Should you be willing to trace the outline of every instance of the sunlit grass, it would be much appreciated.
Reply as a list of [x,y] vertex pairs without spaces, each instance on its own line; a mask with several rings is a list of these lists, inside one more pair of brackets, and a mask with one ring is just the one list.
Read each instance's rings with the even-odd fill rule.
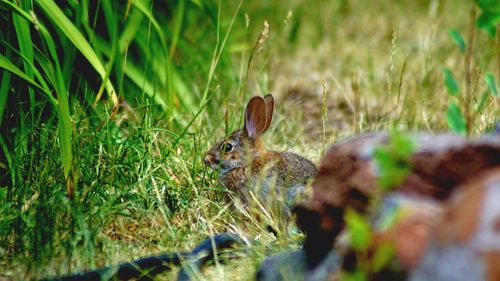
[[[251,280],[264,257],[285,249],[299,247],[303,236],[290,224],[287,229],[279,218],[268,215],[256,201],[247,209],[230,206],[223,199],[227,192],[218,182],[215,173],[203,166],[203,154],[215,141],[242,125],[242,109],[249,96],[272,92],[277,98],[275,119],[264,139],[268,149],[293,150],[319,163],[324,144],[358,133],[387,129],[439,131],[447,130],[446,113],[448,98],[442,71],[444,65],[453,71],[462,88],[465,79],[463,55],[448,34],[451,28],[466,36],[471,3],[464,1],[435,1],[412,3],[341,1],[305,3],[298,1],[260,6],[252,3],[214,3],[207,1],[181,1],[176,5],[131,0],[124,7],[112,1],[82,2],[79,7],[69,0],[62,12],[75,11],[70,21],[78,26],[85,43],[79,35],[56,28],[66,22],[54,14],[44,15],[44,9],[55,9],[49,0],[35,4],[36,18],[30,15],[29,5],[21,6],[5,0],[0,6],[3,24],[9,21],[10,32],[1,31],[0,62],[3,70],[0,91],[0,107],[4,113],[0,139],[0,181],[0,273],[18,280],[60,275],[117,263],[156,253],[188,250],[207,237],[225,231],[238,232],[253,241],[240,258],[208,268],[199,276],[211,280]],[[494,40],[478,29],[472,59],[474,66],[495,73]],[[482,134],[500,116],[498,97],[485,100],[482,113],[471,127],[472,135]],[[32,26],[37,19],[45,25],[60,54],[54,58],[41,40],[41,30]],[[251,55],[266,20],[269,24],[269,33],[259,54]],[[67,197],[65,174],[75,179],[73,199]],[[278,238],[266,230],[269,224],[279,231]],[[486,83],[478,83],[478,94],[487,91]],[[173,278],[176,271],[161,276],[165,281]],[[10,61],[17,69],[5,67]]]

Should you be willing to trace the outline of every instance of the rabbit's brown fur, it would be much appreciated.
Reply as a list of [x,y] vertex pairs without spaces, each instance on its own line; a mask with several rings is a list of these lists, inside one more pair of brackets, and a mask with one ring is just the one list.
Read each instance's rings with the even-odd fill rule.
[[284,200],[289,209],[297,194],[302,192],[308,180],[315,176],[316,168],[312,162],[303,157],[288,151],[283,152],[271,151],[266,150],[260,135],[268,129],[272,120],[274,105],[274,98],[270,95],[263,97],[253,97],[247,105],[245,112],[245,124],[243,129],[234,132],[227,138],[219,141],[206,153],[205,164],[213,169],[220,169],[219,180],[228,189],[236,193],[243,203],[247,204],[249,200],[249,191],[259,186],[260,190],[254,190],[263,200],[268,200],[271,194],[285,196]]

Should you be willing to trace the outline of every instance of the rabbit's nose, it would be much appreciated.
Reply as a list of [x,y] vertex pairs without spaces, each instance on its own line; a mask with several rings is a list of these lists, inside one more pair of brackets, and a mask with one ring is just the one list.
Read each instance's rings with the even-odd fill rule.
[[205,156],[204,161],[205,165],[210,167],[214,161],[214,156],[210,154],[209,154]]

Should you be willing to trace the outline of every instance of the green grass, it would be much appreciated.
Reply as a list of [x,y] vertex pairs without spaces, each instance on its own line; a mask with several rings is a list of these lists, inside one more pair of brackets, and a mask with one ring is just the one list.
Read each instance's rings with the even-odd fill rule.
[[[263,212],[256,203],[247,211],[230,207],[223,199],[227,191],[217,182],[216,174],[203,166],[203,154],[215,141],[242,125],[243,106],[252,95],[272,93],[277,97],[277,114],[265,138],[268,148],[299,152],[318,163],[324,146],[344,137],[368,131],[397,129],[401,131],[421,130],[435,132],[448,130],[448,105],[455,102],[454,116],[467,113],[469,135],[480,135],[489,129],[500,115],[499,100],[493,90],[500,79],[498,44],[488,32],[475,28],[473,48],[468,40],[470,1],[419,1],[415,2],[371,1],[260,2],[206,1],[62,1],[56,5],[51,1],[0,1],[0,47],[0,269],[0,277],[11,276],[15,279],[35,279],[109,265],[156,253],[188,250],[213,233],[236,231],[254,240],[246,257],[214,266],[202,272],[202,279],[251,280],[258,265],[264,257],[284,249],[299,247],[302,235],[292,227],[285,229],[275,217],[256,217]],[[444,66],[451,73],[458,88],[453,96],[448,94],[449,75],[442,74]],[[269,23],[269,37],[255,48],[265,20]],[[265,230],[270,223],[280,230],[277,239]],[[470,56],[471,75],[466,72],[466,53]],[[168,281],[175,272],[159,277]]]

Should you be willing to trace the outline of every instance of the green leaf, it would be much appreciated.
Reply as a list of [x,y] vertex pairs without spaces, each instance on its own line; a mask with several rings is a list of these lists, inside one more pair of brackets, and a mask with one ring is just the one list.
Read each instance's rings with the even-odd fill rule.
[[476,0],[476,4],[481,8],[482,12],[476,21],[476,27],[486,30],[493,38],[496,34],[496,27],[500,22],[500,1],[496,0]]
[[487,12],[485,11],[480,15],[476,21],[476,26],[487,31],[492,38],[496,35],[496,26],[500,21],[500,14],[496,13]]
[[340,273],[341,277],[340,280],[345,281],[364,281],[368,280],[366,272],[359,270],[357,270],[353,272],[349,272],[343,271]]
[[453,74],[450,69],[445,67],[444,69],[443,67],[443,71],[445,78],[445,85],[450,95],[455,96],[459,93],[459,88],[458,84],[455,79]]
[[460,49],[461,53],[465,53],[466,49],[466,44],[459,32],[456,30],[451,30],[450,29],[449,34],[453,41],[457,44]]
[[412,140],[410,138],[403,134],[397,131],[395,131],[391,133],[390,139],[391,145],[390,144],[391,152],[399,158],[409,158],[413,152],[414,150],[414,144]]
[[391,134],[390,139],[388,144],[375,148],[374,155],[374,160],[377,165],[378,171],[378,184],[384,191],[395,187],[399,185],[403,182],[410,171],[410,166],[409,162],[415,146],[412,140],[403,134],[396,131]]
[[466,135],[467,134],[467,130],[466,121],[462,114],[460,109],[455,101],[451,101],[448,108],[447,113],[447,122],[449,127],[455,132],[462,135]]
[[386,243],[382,243],[376,250],[373,259],[372,258],[373,267],[376,272],[381,270],[394,256],[395,252],[394,247],[390,244]]
[[489,73],[487,73],[485,79],[488,87],[491,92],[492,96],[497,96],[498,94],[497,88],[496,87],[495,80],[493,74]]
[[356,250],[362,250],[367,249],[371,242],[371,232],[369,224],[367,219],[360,214],[354,210],[350,208],[348,208],[345,215],[345,219],[348,231],[350,235],[352,247]]
[[477,5],[483,10],[488,10],[500,12],[500,2],[499,2],[496,0],[476,0]]

